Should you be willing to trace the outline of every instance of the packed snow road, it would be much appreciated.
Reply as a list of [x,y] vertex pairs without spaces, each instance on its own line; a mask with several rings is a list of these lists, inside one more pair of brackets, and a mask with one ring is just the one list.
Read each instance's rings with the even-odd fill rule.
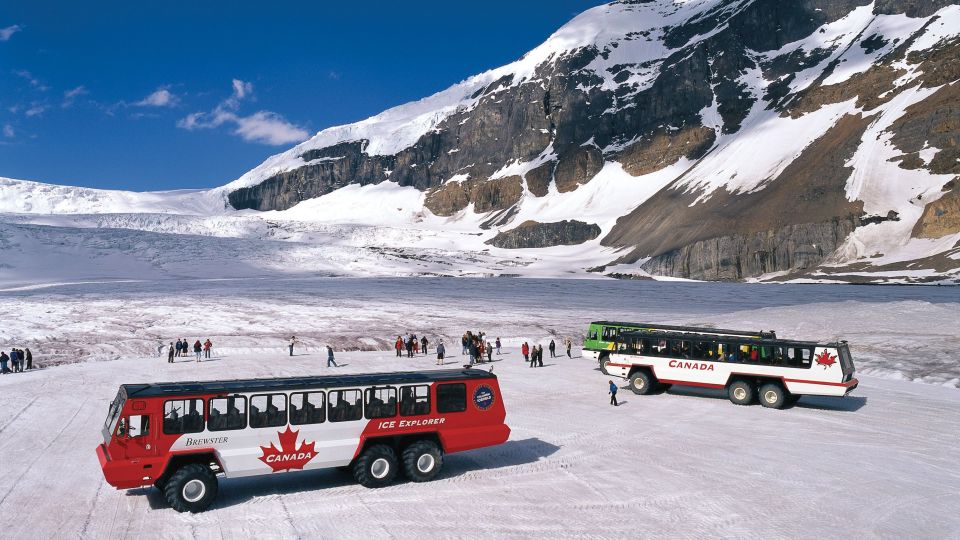
[[[505,445],[448,456],[440,479],[422,485],[402,482],[374,491],[356,485],[351,476],[331,469],[222,481],[219,497],[210,511],[195,515],[173,512],[155,488],[118,491],[104,482],[94,451],[109,402],[120,383],[419,369],[435,369],[433,358],[397,359],[391,353],[359,352],[337,354],[343,368],[325,368],[325,355],[231,355],[199,364],[146,358],[77,364],[0,377],[0,530],[5,538],[89,537],[213,538],[336,537],[606,537],[882,537],[939,538],[960,536],[960,475],[954,461],[960,427],[960,394],[953,388],[865,377],[853,395],[844,399],[805,397],[789,411],[735,406],[714,392],[676,388],[666,395],[638,396],[621,389],[621,407],[608,406],[607,378],[584,358],[546,358],[544,368],[529,369],[513,348],[491,365],[499,376],[513,434]],[[464,359],[456,356],[448,369]]]

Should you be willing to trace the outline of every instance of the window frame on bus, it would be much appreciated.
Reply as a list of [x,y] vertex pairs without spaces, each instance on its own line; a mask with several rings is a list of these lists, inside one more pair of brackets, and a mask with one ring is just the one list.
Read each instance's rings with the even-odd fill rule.
[[[290,425],[305,425],[320,424],[327,421],[327,396],[325,391],[321,390],[311,391],[293,392],[289,395],[288,410],[288,417]],[[301,412],[307,402],[311,405],[314,411],[320,411],[321,416],[318,422],[315,416],[309,421],[299,421],[303,419],[299,414],[306,414]],[[303,400],[297,414],[297,422],[294,421],[293,405],[294,397],[299,395],[304,396]],[[316,405],[312,401],[308,401],[308,396],[320,396],[321,401],[320,405]]]
[[[364,415],[363,410],[363,403],[364,393],[361,388],[338,388],[327,391],[327,421],[336,423],[343,422],[357,421],[362,420]],[[354,418],[338,418],[338,415],[334,414],[334,407],[340,407],[340,402],[348,402],[342,399],[342,394],[347,392],[356,392],[359,396],[360,405],[359,406],[359,414]],[[334,406],[331,397],[334,393],[338,394],[336,406]],[[357,407],[357,405],[350,404],[349,408]]]
[[[415,385],[404,385],[400,387],[398,395],[398,408],[400,416],[420,416],[429,415],[432,409],[432,400],[429,384],[417,384]],[[412,388],[413,392],[412,401],[413,399],[412,412],[405,413],[403,405],[404,399],[403,395],[404,391]],[[418,412],[418,405],[422,405],[422,398],[426,398],[426,412]],[[416,390],[417,388],[425,389],[425,396],[418,396]],[[419,407],[419,410],[423,410],[423,407]]]
[[[205,404],[202,398],[195,397],[193,398],[175,398],[163,400],[162,411],[161,430],[164,435],[175,435],[197,433],[203,432],[206,426],[205,417]],[[179,413],[179,420],[181,427],[181,431],[176,431],[168,430],[167,416],[168,414],[168,404],[177,403],[182,404],[184,413]],[[188,402],[199,402],[199,407],[194,410],[199,410],[199,429],[186,430],[187,418],[186,410]]]
[[[285,426],[287,424],[289,407],[288,402],[288,397],[286,393],[261,393],[251,395],[249,399],[249,408],[247,418],[249,427],[253,429],[260,429]],[[254,406],[254,401],[258,398],[266,398],[266,403],[267,409],[260,412],[266,420],[264,424],[254,425],[254,416],[252,410]],[[269,407],[274,404],[273,400],[276,396],[282,398],[283,406],[283,410],[280,411],[282,418],[270,419]],[[278,419],[283,421],[278,423]]]
[[[392,418],[398,416],[398,398],[399,392],[395,386],[387,385],[382,386],[372,386],[364,389],[362,398],[363,402],[363,412],[364,416],[367,420],[388,418]],[[373,414],[374,410],[370,402],[370,398],[374,393],[380,391],[392,392],[393,410],[391,414],[383,414],[389,409],[382,409],[388,405],[389,400],[383,404],[376,405],[376,415]]]
[[[247,428],[248,412],[247,406],[249,401],[246,395],[236,394],[214,397],[207,399],[207,408],[208,412],[207,419],[207,431],[228,431],[241,430]],[[226,413],[218,413],[217,418],[224,416],[224,426],[230,427],[219,427],[218,423],[210,422],[214,418],[213,414],[214,402],[221,400],[226,401]],[[242,414],[242,422],[234,422],[231,424],[226,424],[226,417],[230,416],[230,406],[232,400],[235,408]],[[242,400],[243,406],[237,406],[236,400]],[[212,426],[217,425],[217,427]]]
[[[467,403],[466,384],[462,382],[454,382],[452,383],[442,383],[436,385],[436,396],[437,412],[444,414],[465,412],[467,409]],[[463,395],[462,408],[447,408],[444,399],[440,396],[442,388],[445,392],[447,388],[452,388],[454,387],[458,387],[462,388]],[[448,396],[446,399],[450,399]]]

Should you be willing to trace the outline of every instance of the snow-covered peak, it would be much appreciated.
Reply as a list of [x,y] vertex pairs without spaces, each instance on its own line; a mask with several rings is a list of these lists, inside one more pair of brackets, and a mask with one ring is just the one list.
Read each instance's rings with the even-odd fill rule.
[[[594,47],[606,53],[585,68],[604,79],[603,87],[616,85],[608,68],[615,65],[640,63],[663,58],[669,53],[660,40],[663,28],[687,20],[719,4],[721,0],[689,0],[677,3],[673,0],[638,4],[616,2],[595,7],[578,15],[551,35],[546,41],[516,61],[471,77],[444,90],[423,99],[397,106],[358,122],[324,129],[310,139],[268,159],[236,180],[219,189],[225,193],[257,184],[277,174],[296,169],[307,164],[300,156],[308,150],[326,148],[340,143],[366,141],[364,152],[369,155],[392,155],[415,144],[420,137],[434,129],[446,118],[459,110],[469,109],[479,98],[475,93],[496,81],[512,75],[511,85],[518,85],[534,78],[538,67],[584,47]],[[654,77],[654,69],[640,76]],[[643,82],[631,79],[626,83]]]

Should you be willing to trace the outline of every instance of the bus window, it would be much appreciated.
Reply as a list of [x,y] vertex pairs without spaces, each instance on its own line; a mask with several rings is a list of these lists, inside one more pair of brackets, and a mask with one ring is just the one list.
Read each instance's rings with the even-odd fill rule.
[[789,360],[789,366],[807,368],[811,366],[813,355],[813,350],[805,347],[790,347]]
[[466,410],[466,391],[465,384],[461,383],[455,383],[451,384],[441,384],[437,386],[437,409],[439,413],[462,412]]
[[365,416],[367,419],[386,418],[397,416],[397,388],[389,387],[378,388],[374,387],[366,390]]
[[245,429],[247,422],[247,401],[245,397],[241,396],[231,396],[223,398],[213,398],[209,400],[209,409],[208,430],[215,431]]
[[282,426],[287,423],[286,410],[286,394],[265,394],[263,395],[256,395],[251,398],[250,409],[250,428],[276,427]]
[[290,423],[294,425],[315,424],[324,422],[326,418],[325,395],[323,392],[312,392],[308,393],[293,393],[290,397]]
[[637,349],[637,353],[643,355],[649,355],[652,353],[652,349],[651,340],[646,338],[638,340]]
[[331,422],[353,421],[362,419],[363,416],[360,390],[351,389],[353,390],[344,390],[330,391],[328,398],[328,417]]
[[400,414],[404,416],[425,415],[430,413],[430,394],[428,385],[418,385],[416,386],[405,386],[400,388]]
[[132,415],[127,418],[121,420],[118,426],[117,434],[121,436],[127,436],[131,438],[144,436],[149,434],[149,415]]
[[204,430],[203,407],[203,399],[186,399],[184,400],[169,400],[164,402],[163,417],[163,424],[162,429],[164,434],[173,434],[196,433]]
[[714,358],[713,344],[708,341],[695,341],[693,347],[692,354],[692,358],[696,359],[709,360],[715,359]]

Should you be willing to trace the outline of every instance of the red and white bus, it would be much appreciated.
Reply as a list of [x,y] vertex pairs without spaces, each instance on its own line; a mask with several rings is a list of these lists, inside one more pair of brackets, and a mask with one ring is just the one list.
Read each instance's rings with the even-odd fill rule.
[[111,404],[103,429],[104,442],[96,450],[106,481],[119,490],[154,485],[161,490],[171,507],[179,511],[201,512],[211,505],[218,491],[217,476],[238,477],[331,467],[350,467],[357,481],[368,488],[389,485],[401,470],[413,482],[433,480],[441,470],[444,454],[501,444],[507,440],[511,429],[504,423],[506,412],[496,376],[484,370],[451,370],[264,379],[122,385]]
[[646,395],[674,384],[727,390],[731,402],[746,406],[758,400],[765,407],[780,408],[794,404],[802,395],[845,396],[857,387],[854,364],[846,342],[822,343],[730,335],[707,334],[675,330],[644,331],[621,332],[616,352],[612,351],[605,367],[608,374],[629,380],[629,387],[635,394]]

